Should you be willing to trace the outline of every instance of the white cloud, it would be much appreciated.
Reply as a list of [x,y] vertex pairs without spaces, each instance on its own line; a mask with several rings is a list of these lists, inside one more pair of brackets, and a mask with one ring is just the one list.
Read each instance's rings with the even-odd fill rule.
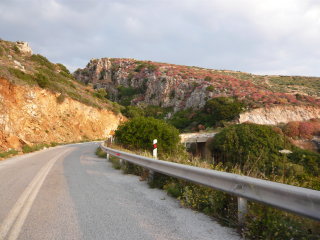
[[34,50],[48,56],[50,60],[61,62],[72,68],[83,67],[90,58],[97,57],[130,57],[182,64],[194,65],[214,68],[240,70],[249,72],[312,75],[320,75],[320,49],[317,45],[320,41],[320,2],[316,0],[270,0],[266,1],[246,0],[178,0],[174,1],[164,0],[116,0],[101,1],[97,0],[1,0],[0,5],[0,31],[4,39],[29,41]]

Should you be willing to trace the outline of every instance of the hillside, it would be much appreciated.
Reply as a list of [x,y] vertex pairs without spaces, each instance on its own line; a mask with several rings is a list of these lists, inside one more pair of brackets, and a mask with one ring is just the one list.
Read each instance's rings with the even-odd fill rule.
[[106,99],[104,91],[96,91],[90,87],[87,87],[77,81],[62,64],[54,64],[50,62],[44,57],[40,55],[34,55],[27,43],[19,42],[15,43],[1,40],[0,46],[0,152],[12,148],[20,150],[25,145],[31,145],[40,143],[63,142],[68,142],[95,139],[101,139],[107,137],[111,130],[116,129],[119,123],[123,120],[123,116],[119,112],[119,106]]
[[164,107],[173,107],[178,110],[190,107],[198,108],[204,106],[205,101],[209,98],[221,96],[234,96],[247,102],[251,108],[288,104],[297,105],[315,105],[320,103],[320,78],[300,77],[288,77],[262,76],[230,71],[222,71],[192,67],[146,61],[139,61],[132,59],[120,59],[105,58],[101,59],[94,59],[89,62],[86,68],[77,70],[74,75],[77,79],[85,83],[92,83],[99,87],[106,87],[114,99],[120,99],[119,92],[119,88],[123,87],[127,88],[131,88],[135,91],[132,98],[133,103],[139,103],[143,102],[156,105],[160,104]]
[[[203,108],[210,99],[218,97],[233,97],[244,103],[246,107],[245,111],[247,112],[257,108],[268,109],[290,106],[290,110],[287,115],[294,117],[286,119],[282,118],[281,121],[273,120],[267,120],[277,118],[277,116],[267,116],[263,123],[272,124],[276,124],[280,122],[299,121],[307,120],[311,118],[320,118],[320,78],[304,77],[276,76],[262,76],[239,72],[207,69],[196,67],[182,66],[170,64],[146,61],[139,61],[132,59],[123,59],[103,58],[101,59],[92,59],[84,69],[78,69],[74,74],[75,78],[86,84],[90,83],[99,88],[106,88],[109,98],[124,105],[134,105],[147,106],[153,105],[165,108],[170,112],[176,112],[188,109],[198,110]],[[247,119],[259,123],[259,116],[253,117],[246,116],[241,119]],[[267,113],[272,111],[266,110]]]
[[26,42],[12,42],[0,40],[0,77],[6,79],[15,84],[26,86],[38,86],[42,88],[50,90],[51,92],[60,93],[82,103],[93,107],[109,109],[115,111],[119,111],[119,106],[106,99],[103,93],[94,91],[91,87],[87,87],[80,82],[78,82],[64,65],[59,63],[57,64],[52,63],[46,58],[38,54],[32,54],[32,51]]

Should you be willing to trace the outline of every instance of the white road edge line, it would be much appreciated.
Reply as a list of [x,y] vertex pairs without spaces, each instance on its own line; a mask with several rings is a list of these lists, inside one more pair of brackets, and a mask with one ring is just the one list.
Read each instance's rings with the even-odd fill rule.
[[[43,167],[41,169],[38,173],[33,179],[19,198],[0,227],[0,240],[4,240],[10,229],[12,228],[8,239],[16,239],[19,235],[21,229],[25,220],[40,189],[47,175],[54,164],[60,157],[72,149],[67,149],[61,153],[51,160]],[[17,222],[14,224],[15,220]]]

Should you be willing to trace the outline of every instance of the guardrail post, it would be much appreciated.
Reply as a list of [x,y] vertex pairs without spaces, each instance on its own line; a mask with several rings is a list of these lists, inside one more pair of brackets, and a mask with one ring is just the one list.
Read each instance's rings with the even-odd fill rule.
[[247,199],[240,197],[237,198],[238,202],[238,221],[240,225],[243,225],[245,221],[245,216],[247,213]]
[[[157,139],[154,139],[153,142],[153,156],[156,160],[157,158]],[[148,183],[152,183],[154,179],[154,171],[150,169],[148,171]]]
[[156,160],[157,158],[157,139],[154,139],[153,142],[153,156]]
[[106,155],[106,159],[108,162],[110,158],[110,154],[108,152]]

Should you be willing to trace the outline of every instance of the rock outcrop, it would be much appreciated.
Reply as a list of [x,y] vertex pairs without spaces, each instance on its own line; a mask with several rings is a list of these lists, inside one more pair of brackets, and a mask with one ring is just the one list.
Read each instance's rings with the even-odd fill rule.
[[32,49],[31,48],[27,42],[19,41],[17,42],[16,43],[16,44],[18,48],[20,51],[21,52],[25,54],[32,55],[33,53]]
[[[258,81],[259,77],[244,73],[237,73],[230,71],[221,71],[192,67],[153,62],[139,61],[132,59],[123,59],[104,58],[100,59],[92,59],[84,69],[78,69],[73,75],[80,81],[93,84],[97,88],[106,88],[110,98],[121,103],[124,91],[122,94],[120,89],[131,90],[130,100],[129,104],[136,105],[155,105],[163,107],[172,107],[174,112],[190,108],[195,109],[199,109],[203,107],[208,99],[224,96],[229,97],[235,97],[247,104],[249,110],[240,116],[240,122],[245,122],[247,121],[264,124],[275,124],[283,122],[307,120],[313,118],[320,118],[320,98],[302,93],[275,92],[270,90],[270,83],[266,85]],[[305,81],[316,81],[317,79],[308,79]],[[233,74],[239,78],[229,75],[227,74]],[[301,77],[300,83],[304,77]]]
[[112,112],[104,109],[100,110],[96,108],[83,104],[70,98],[66,97],[62,100],[58,101],[59,93],[53,93],[47,90],[36,87],[23,86],[13,84],[5,79],[0,79],[0,142],[1,150],[6,150],[10,148],[18,149],[25,144],[29,144],[59,142],[69,142],[90,139],[102,139],[108,137],[109,133],[114,130],[123,119],[122,115],[116,115]]
[[259,124],[276,125],[282,123],[287,123],[293,121],[304,121],[309,120],[315,118],[320,118],[320,107],[304,106],[275,106],[277,107],[262,108],[254,109],[250,111],[240,114],[239,122],[241,123],[246,122],[250,122]]
[[131,102],[135,104],[158,105],[162,107],[173,107],[175,111],[190,107],[195,108],[203,107],[206,100],[213,94],[205,90],[211,84],[195,78],[193,81],[184,81],[181,77],[166,75],[167,68],[171,68],[168,66],[158,66],[149,63],[139,70],[137,68],[140,64],[142,67],[144,63],[138,64],[134,59],[117,59],[104,58],[100,59],[92,59],[88,64],[86,68],[81,70],[77,70],[74,75],[80,81],[87,83],[91,83],[98,88],[106,88],[109,94],[113,100],[119,100],[119,93],[118,88],[121,86],[127,88],[137,89],[137,93]]

